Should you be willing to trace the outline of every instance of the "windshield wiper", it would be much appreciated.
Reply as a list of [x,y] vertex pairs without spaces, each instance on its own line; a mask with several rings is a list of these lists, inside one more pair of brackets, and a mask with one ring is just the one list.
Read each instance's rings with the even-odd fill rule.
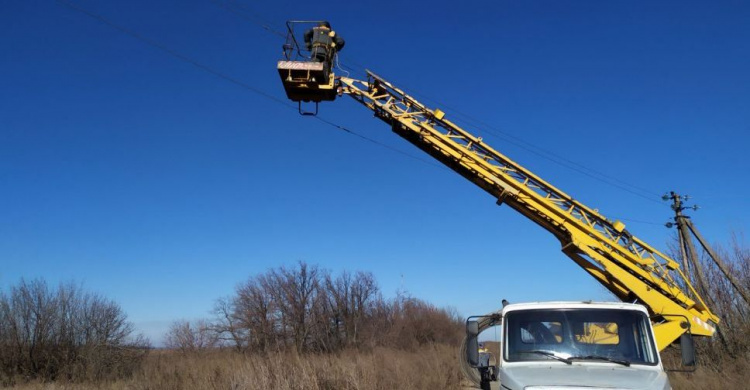
[[586,356],[575,356],[570,358],[570,360],[601,360],[614,363],[619,364],[626,366],[630,366],[631,362],[627,360],[614,359],[609,357],[604,356],[592,355],[588,355]]
[[569,365],[573,362],[569,359],[559,356],[552,352],[540,350],[532,350],[530,351],[526,351],[524,352],[543,355],[563,362]]

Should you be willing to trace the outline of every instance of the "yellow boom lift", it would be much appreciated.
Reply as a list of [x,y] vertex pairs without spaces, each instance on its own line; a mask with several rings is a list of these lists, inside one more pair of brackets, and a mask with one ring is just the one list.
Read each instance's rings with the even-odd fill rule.
[[373,112],[375,116],[390,126],[391,130],[490,194],[499,205],[504,204],[517,211],[554,235],[561,243],[563,252],[578,265],[624,302],[636,302],[646,306],[651,315],[658,349],[663,350],[687,332],[697,336],[713,336],[719,320],[711,311],[674,260],[628,232],[622,222],[610,220],[596,210],[583,204],[491,147],[482,140],[450,121],[441,110],[427,107],[384,79],[368,71],[366,81],[330,75],[329,83],[321,84],[312,80],[316,74],[323,74],[318,69],[307,71],[311,62],[303,57],[294,61],[288,57],[278,62],[278,70],[289,98],[295,102],[333,100],[337,96],[347,95]]

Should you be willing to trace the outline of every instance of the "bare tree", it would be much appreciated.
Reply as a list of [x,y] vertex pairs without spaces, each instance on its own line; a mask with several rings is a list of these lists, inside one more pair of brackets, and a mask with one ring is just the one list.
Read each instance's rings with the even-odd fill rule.
[[299,262],[297,267],[291,269],[283,267],[276,271],[271,271],[266,280],[273,298],[277,301],[284,328],[298,352],[304,351],[312,328],[311,315],[314,303],[320,287],[320,272],[317,266],[310,266],[303,262]]
[[353,276],[348,272],[344,271],[338,277],[334,278],[330,275],[326,276],[325,280],[327,296],[332,303],[333,313],[333,321],[337,332],[343,339],[343,343],[348,346],[357,345],[358,341],[358,334],[364,321],[366,321],[374,299],[379,290],[372,273],[358,272]]
[[247,348],[247,327],[238,319],[238,314],[242,313],[235,304],[235,298],[219,298],[214,305],[213,313],[215,321],[210,325],[218,341],[219,346],[225,343],[231,343],[235,350],[242,352]]
[[215,312],[216,320],[212,327],[226,339],[233,340],[238,350],[263,351],[292,348],[300,352],[329,352],[347,348],[367,348],[382,346],[410,349],[428,343],[455,343],[459,340],[463,323],[453,311],[437,308],[423,301],[400,294],[393,300],[383,300],[373,274],[366,272],[343,272],[337,276],[300,261],[294,268],[281,267],[250,278],[238,286],[233,297],[218,301]]
[[241,326],[246,330],[245,335],[247,344],[253,348],[265,351],[276,345],[279,319],[278,306],[273,294],[277,288],[273,281],[264,275],[248,280],[245,284],[238,286],[234,300],[234,317]]
[[144,338],[133,334],[133,326],[128,322],[125,314],[117,304],[94,294],[84,292],[78,285],[68,283],[51,290],[43,280],[21,281],[15,286],[10,287],[7,293],[0,293],[0,383],[13,384],[18,378],[51,380],[60,379],[79,381],[89,379],[101,379],[127,376],[137,368],[149,347],[148,341]]
[[[698,262],[700,272],[692,267],[684,272],[694,281],[700,274],[706,286],[706,292],[702,296],[711,309],[720,319],[715,337],[708,339],[701,339],[697,344],[704,363],[709,366],[719,369],[726,363],[727,359],[745,359],[750,353],[750,307],[705,251],[696,253],[701,256]],[[726,245],[714,245],[713,250],[727,269],[746,291],[750,291],[750,251],[739,234],[733,234],[730,243]],[[676,237],[670,248],[670,252],[676,257],[681,255],[678,238]]]
[[205,351],[207,349],[216,347],[219,341],[218,335],[212,328],[207,321],[202,319],[194,322],[183,320],[173,322],[165,338],[165,347],[179,350],[184,353],[192,353]]

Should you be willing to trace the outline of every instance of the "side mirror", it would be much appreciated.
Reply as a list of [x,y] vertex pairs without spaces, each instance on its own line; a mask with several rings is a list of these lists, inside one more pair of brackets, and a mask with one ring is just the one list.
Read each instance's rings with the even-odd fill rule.
[[680,340],[682,359],[682,364],[685,366],[695,366],[696,363],[694,341],[691,334],[685,333],[681,335]]
[[479,330],[478,321],[468,321],[466,324],[466,358],[469,364],[473,367],[479,366],[478,338]]

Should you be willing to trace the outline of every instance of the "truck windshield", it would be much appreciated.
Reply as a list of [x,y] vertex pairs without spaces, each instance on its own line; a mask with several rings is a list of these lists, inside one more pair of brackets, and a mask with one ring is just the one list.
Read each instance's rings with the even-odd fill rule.
[[649,319],[644,313],[633,310],[611,309],[536,309],[507,312],[504,325],[505,341],[504,352],[505,360],[510,362],[527,361],[554,360],[566,363],[578,361],[597,362],[613,362],[626,365],[634,364],[657,365],[658,357],[650,329]]

